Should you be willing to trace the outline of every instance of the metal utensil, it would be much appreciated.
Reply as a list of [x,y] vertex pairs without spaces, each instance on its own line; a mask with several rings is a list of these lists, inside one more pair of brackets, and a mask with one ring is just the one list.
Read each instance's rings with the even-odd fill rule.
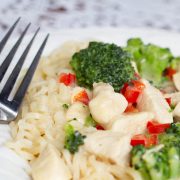
[[[18,61],[11,73],[2,90],[0,93],[0,122],[1,124],[8,123],[15,119],[17,117],[19,109],[26,92],[29,85],[31,81],[36,68],[38,64],[39,60],[47,41],[49,34],[47,34],[45,38],[37,52],[32,62],[25,75],[12,100],[8,100],[8,98],[14,86],[22,67],[35,38],[40,28],[38,28],[35,33],[34,35],[25,49]],[[29,23],[16,42],[5,59],[0,66],[0,84],[8,68],[24,37],[30,25],[30,23]],[[17,20],[9,30],[0,43],[0,53],[1,53],[5,46],[10,36],[18,23],[20,19],[19,17]]]

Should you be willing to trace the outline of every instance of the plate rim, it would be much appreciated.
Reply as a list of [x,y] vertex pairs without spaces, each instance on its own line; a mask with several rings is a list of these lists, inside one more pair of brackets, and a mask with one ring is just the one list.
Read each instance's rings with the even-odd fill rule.
[[[179,40],[180,40],[180,33],[175,31],[170,31],[162,29],[152,28],[131,27],[89,27],[87,28],[80,28],[68,29],[54,30],[50,31],[50,38],[52,39],[55,37],[60,35],[62,38],[63,34],[65,36],[67,36],[71,34],[70,38],[76,34],[79,34],[79,37],[82,36],[81,33],[85,34],[90,33],[98,34],[102,32],[103,32],[106,34],[116,33],[121,32],[126,32],[127,30],[127,35],[129,31],[133,32],[132,31],[136,34],[136,33],[140,33],[142,32],[147,35],[148,34],[152,34],[156,35],[161,34],[161,36],[164,36],[177,37],[177,35]],[[39,36],[43,37],[44,36],[49,32],[47,31],[43,31],[39,33]],[[26,42],[31,36],[32,38],[33,33],[30,33],[25,36]],[[16,41],[17,37],[18,36],[11,38],[10,42],[12,42]],[[60,45],[64,42],[62,41],[58,44]],[[4,147],[6,145],[0,145],[0,147]],[[45,48],[45,51],[47,51],[47,48]],[[179,55],[180,53],[180,48],[179,50]],[[180,41],[179,41],[179,45],[180,45]],[[52,48],[55,49],[55,48],[56,47]]]

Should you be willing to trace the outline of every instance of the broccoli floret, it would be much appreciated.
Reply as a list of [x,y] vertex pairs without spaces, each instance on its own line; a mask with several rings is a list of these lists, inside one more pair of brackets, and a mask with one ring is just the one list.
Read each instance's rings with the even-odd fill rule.
[[163,180],[169,179],[169,173],[168,158],[166,149],[164,148],[161,149],[161,146],[160,148],[160,150],[158,146],[156,147],[154,147],[146,151],[146,152],[142,157],[146,164],[146,166],[148,170],[152,180],[162,179]]
[[170,175],[171,178],[176,178],[180,176],[180,171],[179,173],[180,165],[180,123],[172,123],[170,127],[165,131],[167,132],[159,136],[159,142],[164,144],[167,150],[168,154],[169,163]]
[[77,81],[80,86],[83,86],[91,89],[94,82],[102,82],[111,84],[116,92],[120,92],[119,91],[126,82],[128,82],[134,78],[134,69],[131,64],[131,55],[125,51],[120,47],[114,44],[111,44],[99,42],[90,42],[88,47],[85,49],[81,50],[73,55],[71,62],[70,60],[70,65],[71,65],[76,74]]
[[180,166],[180,123],[172,123],[170,127],[166,131],[166,132],[159,135],[158,138],[159,145],[154,147],[146,148],[141,145],[141,146],[134,146],[131,152],[131,163],[134,169],[138,170],[141,174],[144,180],[145,179],[153,179],[151,180],[161,179],[163,180],[176,179],[180,177],[180,170],[179,172]]
[[180,66],[180,57],[176,57],[172,59],[170,63],[170,66],[174,69],[178,69]]
[[84,138],[87,136],[82,135],[79,131],[75,131],[73,126],[69,124],[68,123],[65,127],[65,139],[64,148],[70,151],[70,153],[74,154],[74,153],[78,151],[79,147],[79,146],[84,144]]
[[167,132],[160,135],[159,136],[158,141],[159,139],[159,143],[161,143],[165,145],[166,146],[170,147],[179,146],[180,149],[180,123],[172,123],[170,127],[171,128],[169,128],[165,131]]
[[142,158],[142,157],[145,153],[146,152],[146,148],[144,146],[140,145],[136,146],[134,146],[131,152],[131,164],[134,168],[134,169],[139,171],[143,178],[143,179],[150,180],[150,176],[147,168],[145,164],[145,162]]
[[164,71],[167,67],[172,66],[172,67],[177,66],[179,58],[174,58],[171,52],[168,48],[163,48],[153,44],[144,44],[140,38],[133,38],[128,40],[127,45],[125,49],[132,54],[133,58],[136,63],[139,72],[142,77],[149,80],[150,81],[152,81],[155,86],[161,87],[166,80],[167,82],[167,78],[164,77]]
[[170,129],[169,127],[166,131],[167,135],[168,134],[180,135],[180,123],[171,123]]

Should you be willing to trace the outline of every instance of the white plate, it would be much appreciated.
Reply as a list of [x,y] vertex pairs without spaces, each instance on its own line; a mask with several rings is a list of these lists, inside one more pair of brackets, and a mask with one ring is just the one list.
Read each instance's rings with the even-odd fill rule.
[[[61,44],[66,41],[72,40],[76,40],[81,41],[79,40],[95,39],[106,42],[112,42],[121,45],[125,45],[128,38],[135,37],[140,37],[147,43],[154,43],[161,46],[165,47],[169,47],[172,51],[174,55],[180,55],[180,34],[176,33],[151,29],[123,29],[106,28],[101,29],[93,28],[91,29],[87,29],[65,30],[51,33],[49,40],[45,49],[44,54],[45,55],[49,54],[52,50],[56,48]],[[11,138],[10,133],[10,128],[6,125],[0,125],[0,180],[26,180],[31,179],[25,171],[29,171],[29,167],[27,163],[21,158],[12,151],[4,147],[3,143],[7,141],[7,140]],[[41,33],[38,37],[27,59],[26,67],[28,65],[34,54],[37,50],[39,46],[39,42],[41,42],[44,37],[46,33]],[[17,53],[17,54],[13,60],[14,64],[15,63],[31,37],[31,34],[25,37],[23,42],[23,46]],[[15,41],[15,39],[8,43],[4,51],[0,57],[0,63],[7,54],[9,49],[10,49]],[[8,72],[6,76],[7,77],[13,66],[11,65]],[[0,86],[2,87],[3,82]]]

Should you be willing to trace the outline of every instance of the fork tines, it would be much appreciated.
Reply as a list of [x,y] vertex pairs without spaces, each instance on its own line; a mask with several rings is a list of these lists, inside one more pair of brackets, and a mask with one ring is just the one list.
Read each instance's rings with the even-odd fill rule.
[[[49,35],[48,33],[45,38],[37,52],[29,68],[26,73],[24,78],[21,83],[11,103],[8,99],[8,98],[12,90],[20,72],[27,56],[30,49],[32,45],[34,40],[40,29],[41,28],[38,28],[27,46],[22,54],[5,84],[1,92],[0,93],[0,103],[10,106],[13,110],[17,111],[22,101],[26,91],[29,85],[34,73],[46,43]],[[30,27],[30,23],[29,23],[24,30],[17,41],[16,42],[3,62],[0,66],[0,82],[1,82],[6,72],[22,41],[29,27]],[[18,23],[20,19],[19,17],[17,20],[9,30],[0,43],[0,54],[3,49],[13,31]]]
[[19,17],[9,30],[2,40],[1,39],[0,46],[0,54],[3,49],[6,43],[13,31],[20,19],[20,17]]

